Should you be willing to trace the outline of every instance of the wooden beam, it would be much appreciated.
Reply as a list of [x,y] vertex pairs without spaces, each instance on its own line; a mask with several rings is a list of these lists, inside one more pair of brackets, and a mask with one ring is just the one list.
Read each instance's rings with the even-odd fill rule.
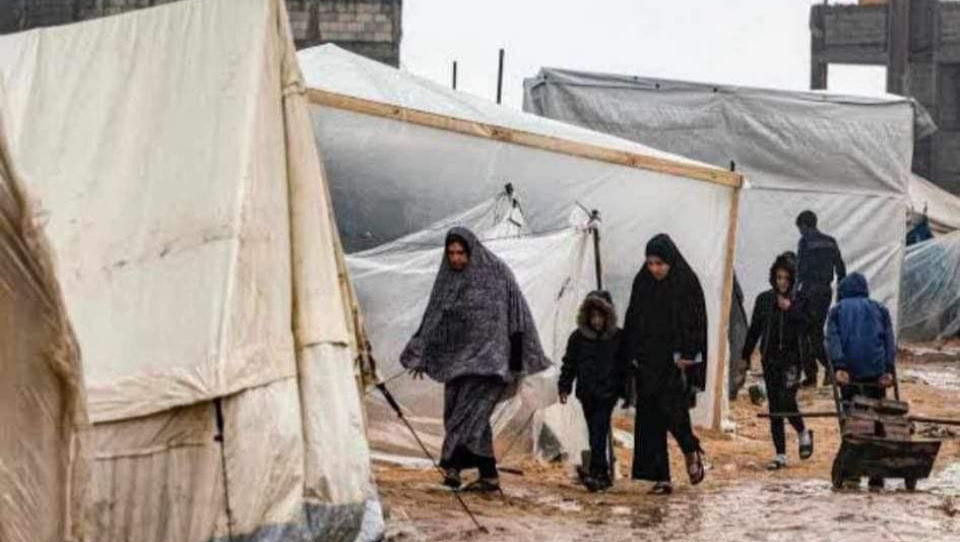
[[810,88],[814,90],[823,90],[827,89],[828,76],[828,62],[822,58],[823,52],[825,48],[825,32],[824,11],[827,5],[816,5],[811,8],[810,21],[811,43],[811,71]]
[[722,429],[724,403],[729,401],[728,396],[724,392],[724,385],[727,380],[727,362],[729,357],[740,353],[729,352],[729,341],[730,311],[733,300],[734,266],[739,215],[739,204],[741,189],[735,189],[731,195],[731,205],[728,220],[728,229],[726,239],[726,249],[724,267],[721,316],[719,333],[720,337],[717,359],[716,381],[714,383],[714,417],[712,421],[712,428],[718,430]]
[[742,187],[743,177],[739,173],[631,152],[534,133],[486,123],[441,115],[420,110],[403,107],[311,88],[306,91],[311,103],[354,112],[491,140],[500,141],[561,154],[703,181],[735,188]]

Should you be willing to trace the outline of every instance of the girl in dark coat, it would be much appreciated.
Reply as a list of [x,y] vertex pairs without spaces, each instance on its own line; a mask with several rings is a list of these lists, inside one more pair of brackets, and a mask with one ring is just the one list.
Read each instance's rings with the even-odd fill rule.
[[[758,341],[762,356],[762,365],[770,412],[786,413],[799,411],[796,396],[800,383],[804,350],[807,338],[806,334],[810,320],[801,303],[794,295],[795,268],[788,254],[783,254],[777,258],[770,270],[770,283],[772,288],[757,296],[742,356],[748,363]],[[786,467],[786,446],[784,418],[770,418],[770,427],[776,455],[767,467],[771,470],[776,470]],[[800,459],[807,459],[813,454],[813,433],[806,429],[802,418],[798,415],[788,418],[789,422],[798,433]]]
[[696,393],[705,389],[707,350],[707,320],[704,296],[699,280],[669,236],[660,233],[649,241],[646,248],[646,263],[634,280],[629,304],[624,322],[621,357],[635,368],[637,397],[635,431],[635,447],[632,474],[634,479],[655,481],[652,493],[667,494],[672,492],[666,436],[669,430],[683,450],[690,482],[695,485],[701,482],[705,475],[700,444],[693,432],[689,410],[695,403]]
[[612,412],[618,399],[624,395],[625,368],[618,356],[620,337],[615,311],[610,294],[605,291],[594,291],[587,296],[580,308],[577,321],[578,327],[569,337],[558,384],[560,401],[565,404],[576,380],[576,396],[581,403],[587,423],[590,440],[590,463],[583,483],[591,492],[609,488],[612,484],[607,456]]

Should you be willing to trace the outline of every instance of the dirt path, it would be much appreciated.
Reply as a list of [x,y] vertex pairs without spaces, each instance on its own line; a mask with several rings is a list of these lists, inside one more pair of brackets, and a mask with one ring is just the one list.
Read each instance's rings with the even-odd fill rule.
[[[790,468],[771,474],[762,467],[772,454],[767,421],[755,418],[764,408],[742,398],[732,405],[732,417],[737,425],[736,433],[699,432],[711,463],[706,482],[694,489],[687,486],[678,448],[671,448],[677,491],[669,498],[646,496],[648,485],[620,479],[613,490],[598,495],[585,492],[566,465],[529,462],[522,465],[524,476],[503,474],[504,496],[466,495],[467,502],[491,531],[488,535],[469,530],[471,525],[448,491],[438,486],[436,472],[379,465],[376,478],[389,516],[389,538],[396,541],[519,540],[554,541],[597,540],[660,540],[677,539],[714,542],[730,540],[785,541],[827,540],[864,541],[960,540],[960,440],[945,441],[938,459],[936,476],[920,483],[919,492],[907,495],[899,481],[890,484],[884,494],[836,493],[829,488],[829,468],[840,440],[835,419],[812,419],[808,423],[816,433],[817,452],[809,462],[796,460],[796,436],[789,433]],[[916,415],[960,417],[960,391],[931,386],[928,376],[957,370],[956,364],[932,366],[905,362],[900,373],[908,375],[901,389]],[[827,388],[801,392],[802,410],[829,410],[833,406]],[[617,447],[621,466],[630,466],[630,449]],[[626,419],[617,419],[618,429],[629,430],[632,424]]]

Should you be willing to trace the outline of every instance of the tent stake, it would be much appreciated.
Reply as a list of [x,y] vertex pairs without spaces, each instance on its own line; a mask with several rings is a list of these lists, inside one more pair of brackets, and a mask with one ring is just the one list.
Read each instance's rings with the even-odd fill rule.
[[[381,393],[387,401],[398,417],[407,427],[426,456],[430,460],[434,467],[441,475],[445,474],[439,465],[420,438],[416,431],[406,418],[395,399],[386,387],[382,382],[375,386]],[[489,533],[488,529],[480,524],[458,491],[453,491],[452,493],[478,530],[484,533]]]

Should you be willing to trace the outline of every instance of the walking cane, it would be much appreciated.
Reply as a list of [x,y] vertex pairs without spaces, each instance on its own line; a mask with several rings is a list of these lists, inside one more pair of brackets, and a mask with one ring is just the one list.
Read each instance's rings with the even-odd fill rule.
[[[415,439],[422,451],[441,475],[444,474],[443,470],[438,464],[421,439],[414,428],[405,417],[398,403],[386,387],[385,383],[382,382],[375,385],[381,393],[400,420],[404,423]],[[452,493],[478,530],[484,533],[489,533],[488,529],[480,524],[477,519],[461,496],[459,492],[455,491]]]

